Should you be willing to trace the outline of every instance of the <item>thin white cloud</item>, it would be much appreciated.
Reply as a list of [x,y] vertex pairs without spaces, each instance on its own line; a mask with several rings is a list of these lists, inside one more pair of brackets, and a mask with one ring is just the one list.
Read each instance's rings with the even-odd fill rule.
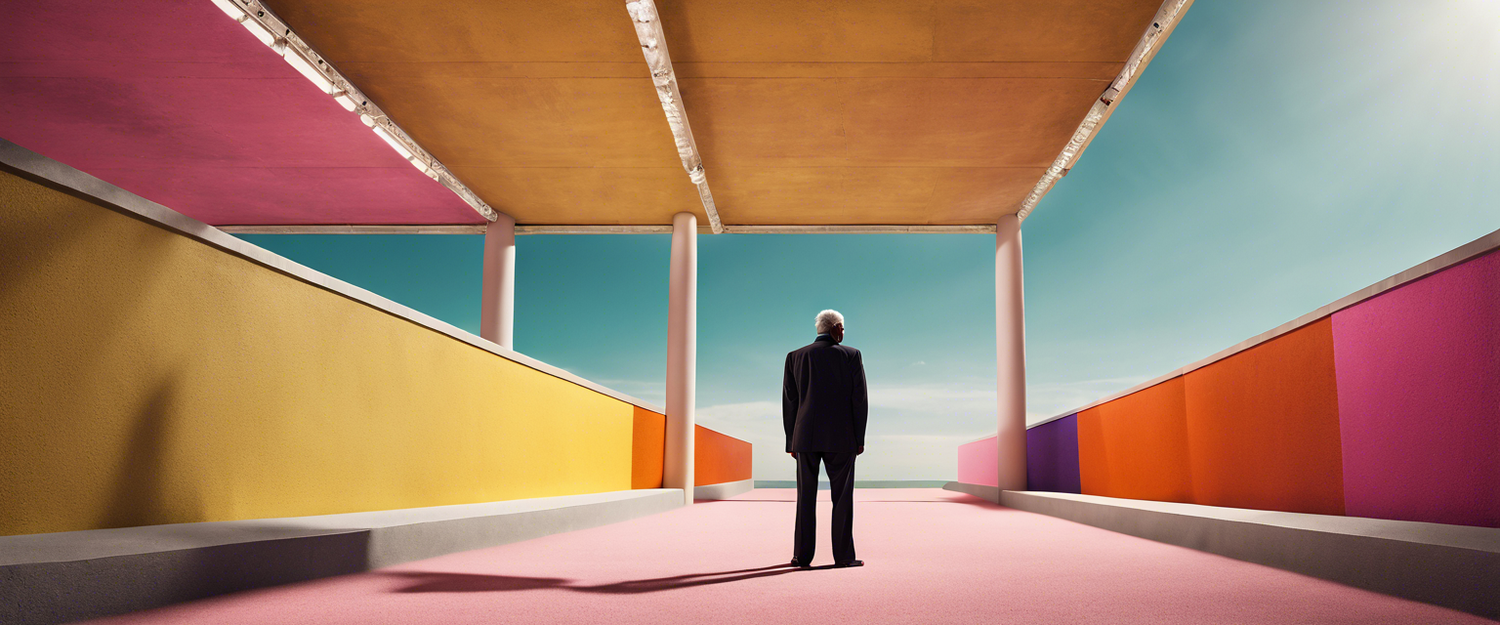
[[872,410],[883,409],[916,412],[966,413],[970,414],[988,412],[993,414],[996,409],[996,392],[994,384],[955,383],[951,384],[880,385],[870,387],[869,397]]
[[592,380],[606,387],[642,400],[660,405],[664,404],[665,400],[664,391],[664,380],[658,380],[601,379]]
[[1047,419],[1075,409],[1109,395],[1139,384],[1150,378],[1144,376],[1119,377],[1046,384],[1029,384],[1027,390],[1028,409],[1027,420],[1028,424]]

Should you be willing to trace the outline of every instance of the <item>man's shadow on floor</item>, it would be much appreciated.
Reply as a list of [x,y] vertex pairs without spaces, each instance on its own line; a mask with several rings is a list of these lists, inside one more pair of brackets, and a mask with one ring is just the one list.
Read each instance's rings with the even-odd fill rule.
[[[626,581],[590,586],[573,585],[576,580],[561,578],[533,577],[458,573],[428,572],[383,572],[384,575],[412,580],[413,584],[394,590],[401,593],[442,592],[494,592],[553,589],[602,594],[637,594],[748,580],[785,574],[802,570],[789,564],[779,564],[764,567]],[[833,568],[829,565],[813,569]]]

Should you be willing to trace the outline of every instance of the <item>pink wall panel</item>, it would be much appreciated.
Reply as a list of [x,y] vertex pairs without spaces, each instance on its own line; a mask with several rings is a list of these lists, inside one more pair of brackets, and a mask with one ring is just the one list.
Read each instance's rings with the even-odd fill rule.
[[958,450],[958,481],[972,484],[998,486],[998,444],[996,436],[961,445]]
[[1383,294],[1332,316],[1342,437],[1346,508],[1349,515],[1500,527],[1500,253],[1491,253]]
[[111,2],[56,0],[7,6],[4,43],[0,55],[0,137],[70,165],[165,206],[211,224],[317,223],[481,223],[483,219],[454,194],[413,168],[364,125],[208,1],[134,0]]

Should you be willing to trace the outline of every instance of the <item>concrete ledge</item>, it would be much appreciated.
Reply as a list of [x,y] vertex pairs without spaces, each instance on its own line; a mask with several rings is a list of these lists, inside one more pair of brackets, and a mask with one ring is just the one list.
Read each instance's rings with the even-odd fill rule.
[[1135,536],[1261,564],[1395,596],[1452,608],[1496,620],[1500,614],[1500,529],[1404,521],[1227,508],[1049,492],[1002,491],[999,503],[1008,507],[1061,518]]
[[994,503],[1000,503],[1000,489],[996,486],[991,486],[957,482],[949,482],[943,486],[944,489],[969,494]]
[[727,499],[754,489],[754,479],[747,479],[739,481],[707,485],[696,486],[694,490],[694,499],[711,500]]
[[682,506],[680,489],[648,489],[450,506],[292,518],[165,525],[0,537],[0,624],[50,624],[135,611],[227,593],[356,572],[456,552],[493,546],[641,517]]

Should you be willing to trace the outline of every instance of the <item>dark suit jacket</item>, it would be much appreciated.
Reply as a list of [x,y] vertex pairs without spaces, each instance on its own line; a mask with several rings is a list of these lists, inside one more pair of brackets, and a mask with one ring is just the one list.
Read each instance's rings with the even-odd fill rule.
[[813,343],[789,353],[786,360],[783,389],[783,414],[788,452],[854,452],[863,447],[868,413],[868,401],[866,383],[860,352],[856,349],[834,343],[831,337],[821,335]]

